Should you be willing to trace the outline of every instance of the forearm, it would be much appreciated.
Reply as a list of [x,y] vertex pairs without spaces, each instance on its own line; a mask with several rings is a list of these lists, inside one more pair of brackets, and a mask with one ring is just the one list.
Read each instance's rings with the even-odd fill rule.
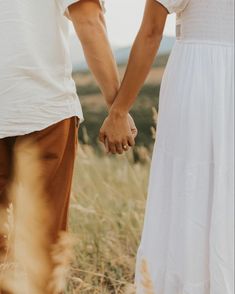
[[158,49],[161,41],[161,35],[157,36],[150,36],[146,35],[140,31],[137,37],[133,47],[131,53],[128,65],[127,70],[118,95],[112,107],[113,111],[124,113],[128,113],[130,109],[134,103],[137,97],[139,92],[145,81],[153,63]]
[[120,82],[119,75],[117,67],[110,44],[107,35],[106,28],[104,18],[101,11],[97,16],[92,19],[82,21],[72,15],[72,19],[78,36],[81,42],[88,65],[94,75],[105,98],[109,108],[112,105],[120,86]]
[[154,0],[146,0],[146,6],[143,21],[141,27],[134,44],[130,57],[126,73],[119,92],[111,109],[112,113],[116,112],[118,114],[124,114],[128,113],[131,107],[135,101],[140,90],[149,72],[154,60],[160,45],[166,20],[168,12],[161,4]]

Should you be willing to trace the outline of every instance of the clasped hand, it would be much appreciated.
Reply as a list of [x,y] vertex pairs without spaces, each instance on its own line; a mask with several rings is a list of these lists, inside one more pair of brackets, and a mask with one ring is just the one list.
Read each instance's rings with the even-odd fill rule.
[[133,119],[130,114],[118,115],[111,112],[104,122],[101,128],[99,138],[100,140],[105,146],[107,153],[117,154],[121,154],[124,152],[129,150],[129,148],[134,146],[136,137],[138,132]]

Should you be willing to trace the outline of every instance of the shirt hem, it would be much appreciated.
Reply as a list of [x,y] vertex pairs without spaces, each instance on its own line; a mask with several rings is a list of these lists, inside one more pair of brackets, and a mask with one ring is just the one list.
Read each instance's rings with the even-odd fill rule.
[[73,114],[62,116],[59,118],[46,123],[41,125],[40,127],[17,132],[11,132],[9,135],[3,136],[0,135],[0,140],[6,138],[22,136],[30,134],[36,132],[41,131],[62,121],[73,117],[77,117],[79,120],[79,122],[80,124],[84,122],[84,118],[83,115],[75,113]]

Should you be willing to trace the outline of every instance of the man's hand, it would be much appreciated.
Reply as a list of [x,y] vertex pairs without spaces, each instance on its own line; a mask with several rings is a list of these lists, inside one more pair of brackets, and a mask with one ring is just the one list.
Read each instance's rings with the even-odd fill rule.
[[133,118],[129,114],[121,116],[116,116],[111,113],[104,122],[102,127],[100,131],[100,137],[99,135],[100,141],[105,145],[107,153],[117,154],[115,153],[121,154],[125,151],[129,151],[129,147],[133,147],[135,144],[135,139],[138,133]]

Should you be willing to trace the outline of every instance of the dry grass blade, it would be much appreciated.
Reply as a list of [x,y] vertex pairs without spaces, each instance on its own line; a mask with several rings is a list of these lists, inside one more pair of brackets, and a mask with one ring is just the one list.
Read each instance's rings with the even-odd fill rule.
[[130,284],[126,286],[124,292],[126,294],[136,294],[136,289],[134,285],[132,284]]
[[141,271],[142,279],[141,283],[145,294],[154,294],[154,288],[150,273],[148,268],[148,264],[146,260],[142,260],[141,265]]
[[4,213],[5,214],[3,218],[5,220],[6,217],[6,222],[1,225],[1,231],[2,235],[0,235],[0,292],[1,294],[1,289],[5,283],[7,277],[11,275],[15,271],[16,265],[12,259],[12,243],[14,231],[14,211],[12,203],[10,203],[8,207]]
[[11,259],[18,265],[4,276],[3,286],[6,290],[18,294],[32,294],[46,294],[45,290],[51,271],[51,263],[49,254],[50,240],[49,228],[50,220],[49,212],[47,207],[41,174],[41,168],[39,164],[37,149],[29,142],[18,146],[15,156],[15,175],[10,194],[12,197],[15,215],[13,244],[14,248],[11,253]]
[[70,266],[74,258],[73,251],[72,249],[75,244],[75,238],[73,238],[66,232],[61,232],[60,235],[58,242],[53,246],[52,253],[52,259],[54,266],[54,268],[52,274],[51,281],[49,282],[48,291],[50,293],[56,294],[57,293],[62,293],[66,287],[67,279],[69,272]]
[[156,126],[158,119],[158,113],[155,107],[153,107],[152,110],[154,124],[155,125],[151,127],[152,138],[155,140],[156,138]]

